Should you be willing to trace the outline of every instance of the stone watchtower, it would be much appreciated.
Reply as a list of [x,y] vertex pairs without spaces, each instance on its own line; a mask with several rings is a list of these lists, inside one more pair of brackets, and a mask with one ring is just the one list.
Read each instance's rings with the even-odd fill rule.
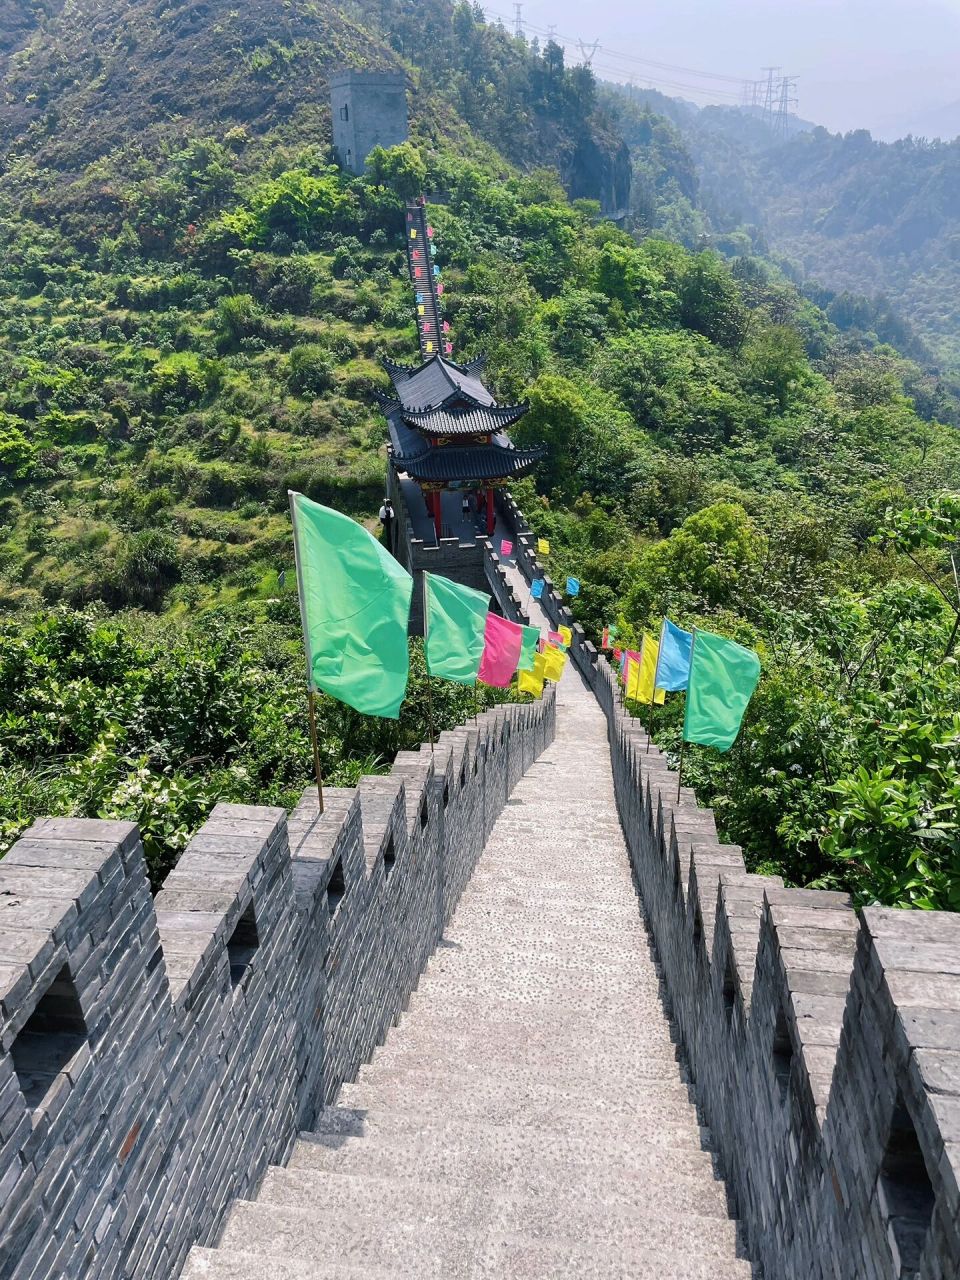
[[406,96],[406,76],[402,73],[377,73],[346,70],[335,74],[331,81],[333,128],[333,142],[338,162],[342,168],[356,175],[362,175],[368,155],[375,146],[392,147],[408,139],[408,122]]

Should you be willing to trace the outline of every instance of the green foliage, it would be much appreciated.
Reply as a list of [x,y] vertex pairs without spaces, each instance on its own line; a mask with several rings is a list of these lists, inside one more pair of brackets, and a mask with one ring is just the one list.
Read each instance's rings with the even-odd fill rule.
[[[24,623],[0,624],[0,856],[35,818],[47,813],[129,819],[139,824],[153,884],[157,888],[187,842],[217,801],[292,806],[313,777],[295,596],[278,601],[277,619],[254,626],[229,614],[214,614],[188,625],[148,623],[133,616],[57,611]],[[317,700],[324,774],[328,785],[353,785],[362,773],[386,768],[396,751],[415,747],[427,738],[429,717],[421,645],[414,646],[409,697],[397,722],[372,721],[322,696]],[[432,717],[438,732],[463,721],[473,708],[472,691],[434,681]],[[488,706],[503,695],[483,689],[480,702]]]
[[408,141],[390,148],[374,147],[367,158],[367,171],[374,185],[390,187],[404,202],[422,194],[427,176],[427,166],[420,151]]

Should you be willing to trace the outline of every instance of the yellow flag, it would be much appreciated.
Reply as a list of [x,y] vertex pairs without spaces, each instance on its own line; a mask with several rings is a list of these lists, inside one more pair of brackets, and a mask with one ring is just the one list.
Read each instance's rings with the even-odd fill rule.
[[538,554],[543,555],[550,555],[550,543],[548,539],[542,538],[538,538],[537,546]]
[[535,656],[533,669],[526,671],[522,670],[518,672],[518,691],[529,693],[536,697],[542,697],[545,674],[545,656],[539,653]]
[[555,646],[548,645],[545,651],[544,677],[548,680],[559,681],[563,673],[567,658],[567,654]]
[[653,690],[658,658],[658,641],[648,634],[643,639],[639,663],[632,664],[631,678],[636,671],[636,675],[633,685],[635,692],[628,689],[628,695],[640,702],[649,704],[652,698],[655,704],[663,705],[665,701],[665,691],[661,689]]
[[558,633],[561,637],[564,645],[568,647],[572,644],[573,633],[571,629],[565,626],[558,626]]

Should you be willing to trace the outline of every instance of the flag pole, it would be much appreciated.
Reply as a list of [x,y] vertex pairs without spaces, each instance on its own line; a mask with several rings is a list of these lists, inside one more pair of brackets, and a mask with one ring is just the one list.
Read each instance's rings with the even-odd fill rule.
[[689,704],[690,685],[692,681],[693,667],[693,651],[695,646],[696,632],[696,627],[691,627],[691,646],[689,672],[687,690],[685,696],[685,707],[684,728],[682,732],[680,756],[678,770],[678,781],[677,800],[679,803],[682,783],[682,778],[685,742],[685,727],[686,715]]
[[428,714],[428,723],[432,756],[435,752],[435,728],[433,706],[431,677],[427,672],[426,679],[427,700]]
[[318,735],[316,721],[315,694],[311,661],[312,652],[310,643],[301,560],[297,534],[296,491],[289,490],[288,494],[290,506],[297,584],[307,670],[308,698],[308,717],[320,813],[324,813],[324,803]]
[[428,725],[430,737],[431,754],[435,754],[435,732],[431,678],[426,651],[429,629],[428,588],[428,576],[427,571],[422,571],[421,580],[423,597],[422,602],[423,614],[425,676],[428,716]]
[[658,655],[655,667],[648,717],[648,742],[645,754],[649,754],[652,738],[652,726],[653,712],[656,690],[656,679],[659,668],[660,655],[662,651],[665,626],[665,617],[661,624],[661,629],[658,647]]
[[315,692],[311,689],[308,696],[309,714],[309,722],[316,782],[317,786],[320,814],[324,814],[324,800],[318,736],[316,720],[316,699]]

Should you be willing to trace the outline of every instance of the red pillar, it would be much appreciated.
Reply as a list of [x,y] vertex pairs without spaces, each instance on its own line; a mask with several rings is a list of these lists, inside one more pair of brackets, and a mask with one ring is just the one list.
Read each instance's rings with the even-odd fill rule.
[[436,535],[438,542],[442,535],[442,504],[440,491],[433,491],[430,496]]
[[486,493],[486,529],[488,537],[493,535],[495,527],[494,494],[493,488],[487,488]]

